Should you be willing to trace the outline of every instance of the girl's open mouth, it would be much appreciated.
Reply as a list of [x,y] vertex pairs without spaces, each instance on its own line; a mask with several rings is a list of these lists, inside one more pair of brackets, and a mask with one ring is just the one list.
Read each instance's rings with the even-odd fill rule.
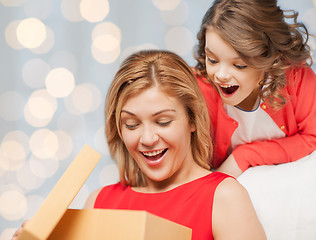
[[240,87],[237,85],[224,85],[223,84],[219,85],[219,86],[223,94],[228,95],[230,95],[237,91],[237,89]]

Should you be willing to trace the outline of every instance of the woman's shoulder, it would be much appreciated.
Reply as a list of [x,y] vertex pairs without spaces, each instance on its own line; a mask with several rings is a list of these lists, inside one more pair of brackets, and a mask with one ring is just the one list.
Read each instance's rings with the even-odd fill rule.
[[106,195],[110,195],[114,193],[119,191],[119,192],[124,190],[125,188],[126,190],[126,186],[125,186],[120,183],[115,183],[117,184],[108,185],[95,190],[89,195],[85,204],[84,208],[94,208],[94,207],[96,200],[99,196],[104,197],[106,197]]
[[217,197],[220,201],[221,202],[230,201],[231,198],[237,197],[241,198],[245,197],[249,197],[247,192],[246,190],[235,178],[231,177],[225,177],[219,184],[216,191],[216,199]]
[[[213,231],[214,235],[219,239],[266,239],[265,236],[264,231],[257,217],[247,190],[234,178],[225,178],[219,185],[215,193],[214,199],[213,212]],[[230,232],[224,231],[228,228],[232,230]]]

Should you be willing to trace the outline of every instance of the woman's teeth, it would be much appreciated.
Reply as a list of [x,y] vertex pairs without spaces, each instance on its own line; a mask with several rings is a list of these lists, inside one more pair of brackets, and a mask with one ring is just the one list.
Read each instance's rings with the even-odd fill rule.
[[142,151],[143,155],[151,157],[155,156],[163,152],[165,150],[163,149],[161,150],[154,151],[148,152],[143,152]]
[[166,147],[165,149],[153,151],[142,152],[143,155],[150,161],[156,161],[160,159],[161,159],[168,149]]

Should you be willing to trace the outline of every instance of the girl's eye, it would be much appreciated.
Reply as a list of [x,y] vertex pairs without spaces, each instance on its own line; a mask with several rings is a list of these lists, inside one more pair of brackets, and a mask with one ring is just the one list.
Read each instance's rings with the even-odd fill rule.
[[211,64],[215,64],[219,62],[215,60],[208,57],[207,59],[209,63],[210,62]]
[[236,68],[241,70],[242,69],[248,68],[247,67],[247,65],[234,65]]
[[165,126],[167,126],[171,124],[172,120],[168,121],[163,121],[157,122],[157,124],[164,127]]

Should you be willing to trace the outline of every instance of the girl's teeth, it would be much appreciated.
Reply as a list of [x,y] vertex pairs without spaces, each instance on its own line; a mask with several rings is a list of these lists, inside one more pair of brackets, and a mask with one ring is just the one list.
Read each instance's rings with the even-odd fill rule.
[[227,85],[220,85],[219,83],[219,85],[224,93],[228,95],[230,95],[236,91],[239,87],[238,85],[231,85],[225,84]]

